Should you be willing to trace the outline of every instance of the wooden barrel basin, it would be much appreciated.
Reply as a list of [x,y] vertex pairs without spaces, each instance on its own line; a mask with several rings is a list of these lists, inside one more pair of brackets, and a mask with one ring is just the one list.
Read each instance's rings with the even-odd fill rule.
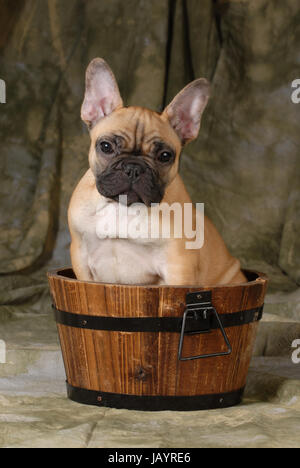
[[67,391],[70,399],[82,403],[103,406],[151,411],[158,410],[195,410],[227,407],[240,403],[245,385],[258,325],[261,318],[268,277],[261,273],[243,270],[249,282],[236,285],[221,285],[208,288],[169,286],[137,286],[78,281],[71,268],[67,268],[48,273],[48,277],[67,379]]

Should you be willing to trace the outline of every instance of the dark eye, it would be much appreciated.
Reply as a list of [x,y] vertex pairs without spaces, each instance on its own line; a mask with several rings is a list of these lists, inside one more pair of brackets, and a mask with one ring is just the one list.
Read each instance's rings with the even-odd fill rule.
[[112,145],[112,144],[107,141],[102,141],[100,144],[101,151],[106,154],[110,154],[114,153],[114,149]]
[[173,159],[173,155],[172,153],[167,151],[164,151],[159,154],[158,159],[161,162],[167,162],[171,161],[172,157]]

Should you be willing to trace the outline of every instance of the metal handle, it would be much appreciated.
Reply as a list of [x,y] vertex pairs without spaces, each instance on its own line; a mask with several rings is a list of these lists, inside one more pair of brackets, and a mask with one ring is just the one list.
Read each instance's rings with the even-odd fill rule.
[[[228,355],[232,353],[232,349],[225,331],[219,316],[215,308],[211,304],[207,305],[201,303],[195,304],[196,303],[188,305],[184,313],[182,323],[178,352],[178,359],[181,361],[185,361],[204,358],[214,357]],[[199,355],[195,356],[182,357],[182,351],[185,334],[195,334],[208,333],[211,331],[209,327],[209,321],[211,313],[213,313],[217,321],[219,329],[220,329],[227,347],[227,351],[223,352],[219,352]],[[207,323],[206,328],[198,331],[186,332],[186,322],[189,314],[193,314],[196,319],[196,315],[201,314],[199,318],[203,321],[204,319]]]

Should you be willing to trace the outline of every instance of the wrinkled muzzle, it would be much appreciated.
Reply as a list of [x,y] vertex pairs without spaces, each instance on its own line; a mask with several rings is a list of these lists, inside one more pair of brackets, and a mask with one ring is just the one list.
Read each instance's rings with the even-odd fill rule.
[[154,203],[160,203],[164,194],[164,189],[163,185],[160,181],[156,171],[140,157],[133,158],[125,158],[110,165],[96,178],[96,184],[98,192],[105,197],[119,201],[119,195],[127,195],[127,204],[128,206],[134,203],[144,203],[147,207]]

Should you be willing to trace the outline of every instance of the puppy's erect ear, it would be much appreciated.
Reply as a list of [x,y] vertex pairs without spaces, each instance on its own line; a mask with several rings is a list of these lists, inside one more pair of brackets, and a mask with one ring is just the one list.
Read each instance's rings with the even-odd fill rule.
[[86,86],[85,95],[81,110],[81,117],[91,130],[100,119],[108,115],[118,108],[123,106],[123,102],[121,98],[116,80],[110,68],[104,60],[100,58],[95,58],[89,65],[86,72]]
[[163,113],[167,118],[183,144],[184,144],[196,138],[199,132],[202,114],[208,101],[210,92],[210,86],[208,80],[201,78],[190,83],[180,92],[175,97],[171,103],[166,108]]

